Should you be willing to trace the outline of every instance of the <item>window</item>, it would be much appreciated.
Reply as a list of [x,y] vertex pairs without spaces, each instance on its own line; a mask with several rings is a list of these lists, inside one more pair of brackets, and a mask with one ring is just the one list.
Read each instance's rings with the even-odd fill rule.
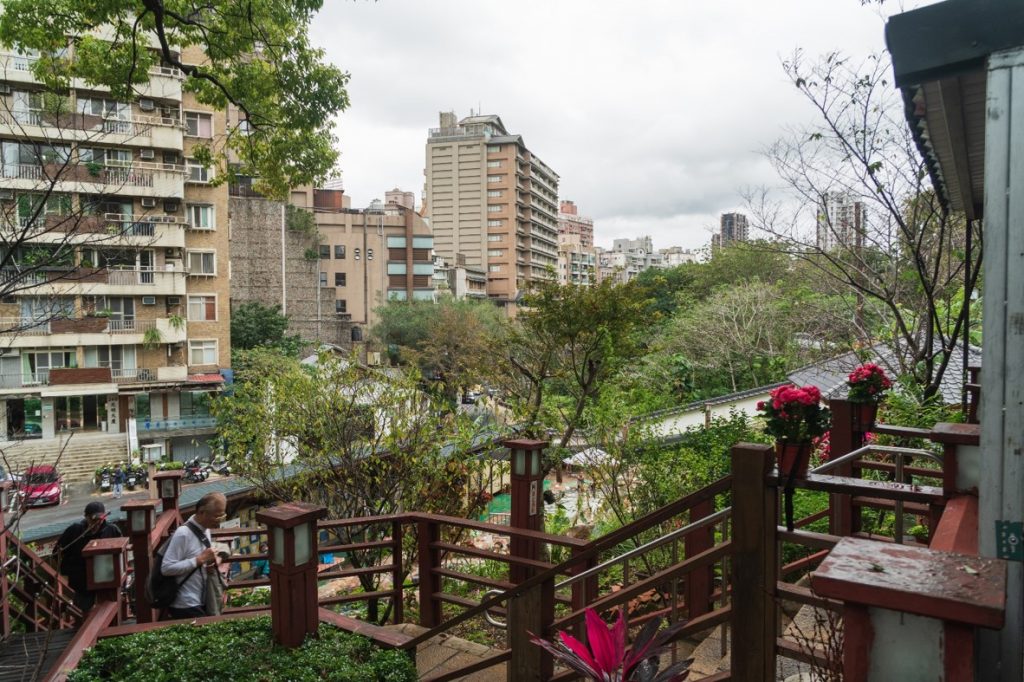
[[360,260],[360,250],[357,246],[354,251],[354,256],[355,260]]
[[494,183],[501,182],[504,176],[498,175],[487,175],[487,183]]
[[346,259],[346,245],[334,245],[334,259]]
[[215,214],[213,205],[197,204],[188,205],[188,219],[189,225],[192,229],[201,230],[211,230],[215,229]]
[[497,153],[501,151],[501,146],[499,145],[489,145],[487,148],[487,152],[490,153]]
[[367,259],[369,260],[373,260],[374,255],[373,253],[373,249],[368,247],[367,252]]
[[212,176],[211,169],[205,167],[190,157],[185,159],[186,171],[186,181],[196,183],[209,183]]
[[331,254],[330,245],[321,244],[319,247],[319,259],[329,259]]
[[490,168],[499,168],[503,165],[501,160],[493,160],[487,162],[487,167]]
[[334,283],[335,287],[341,287],[346,286],[346,273],[335,273],[334,278]]
[[489,265],[488,267],[488,271],[491,272],[501,272],[502,268],[502,266],[498,265]]
[[487,255],[490,257],[500,257],[504,255],[504,250],[500,249],[492,249],[487,251]]
[[[487,227],[501,227],[504,225],[504,221],[500,219],[493,219],[487,221]],[[500,235],[499,238],[500,240]]]
[[489,213],[493,213],[500,212],[505,208],[501,205],[488,205],[487,210]]
[[189,340],[189,365],[216,365],[218,362],[218,349],[216,340]]
[[82,115],[89,115],[126,121],[131,119],[131,106],[127,103],[96,97],[78,97],[76,111]]
[[347,312],[347,304],[346,300],[341,300],[339,299],[335,301],[336,313],[342,314]]
[[188,265],[191,275],[216,275],[216,253],[212,251],[190,251],[188,254]]
[[497,235],[488,235],[488,238],[487,238],[489,242],[498,242],[502,241],[503,237],[504,236],[499,234]]
[[328,287],[328,277],[326,272],[321,271],[319,274],[319,287]]
[[79,156],[79,162],[83,164],[93,164],[122,167],[130,167],[132,162],[132,155],[130,150],[124,149],[84,148],[79,148],[78,152]]
[[191,321],[217,321],[216,297],[211,295],[203,295],[201,296],[188,296],[188,319]]
[[198,112],[185,112],[186,135],[193,137],[212,138],[212,115]]
[[501,197],[503,193],[503,190],[490,190],[487,192],[487,196],[492,198]]

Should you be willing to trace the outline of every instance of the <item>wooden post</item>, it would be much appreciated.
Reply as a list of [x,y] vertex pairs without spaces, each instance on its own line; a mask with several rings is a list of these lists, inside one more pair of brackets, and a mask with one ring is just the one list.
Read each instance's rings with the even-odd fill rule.
[[[829,405],[832,415],[832,424],[829,441],[830,445],[830,458],[835,459],[862,447],[864,443],[864,434],[853,430],[852,419],[852,405],[845,399],[831,399]],[[852,504],[852,496],[843,494],[830,494],[830,535],[847,536],[860,529],[860,513]],[[852,464],[844,464],[829,473],[837,476],[854,477],[855,473]]]
[[440,592],[440,577],[434,573],[434,568],[438,567],[440,551],[431,546],[440,540],[439,525],[433,521],[420,520],[418,524],[417,534],[418,548],[420,618],[420,625],[427,628],[432,628],[440,624],[442,617],[441,603],[434,595]]
[[150,535],[154,525],[155,511],[159,501],[151,498],[151,500],[127,500],[121,507],[127,518],[126,525],[131,543],[133,560],[136,620],[140,623],[155,622],[156,616],[146,596],[146,588],[152,568],[152,560],[154,548],[149,545]]
[[393,567],[392,574],[392,587],[394,594],[392,608],[393,622],[400,625],[404,620],[403,559],[403,544],[402,523],[396,519],[392,524],[392,563]]
[[767,445],[740,443],[731,448],[733,539],[731,617],[731,679],[737,682],[761,682],[776,678],[777,605],[776,601],[778,497],[776,487],[766,484],[766,476],[773,470],[773,449]]
[[269,539],[272,626],[275,640],[284,647],[293,648],[300,646],[308,635],[315,635],[319,625],[319,609],[317,589],[318,543],[317,521],[326,515],[326,507],[300,503],[286,503],[257,512],[256,520],[267,525]]
[[511,659],[507,665],[507,682],[538,682],[550,680],[553,674],[553,659],[545,650],[531,642],[531,633],[543,637],[548,636],[550,627],[554,619],[554,581],[550,579],[509,600],[508,607],[508,642],[511,653]]
[[[689,618],[691,619],[709,612],[713,587],[713,564],[708,567],[694,570],[686,578],[686,604]],[[710,525],[691,532],[684,538],[685,558],[691,558],[709,549],[714,545],[713,526]],[[689,523],[695,522],[710,515],[714,512],[714,503],[713,498],[699,503],[690,510]]]
[[[573,611],[580,611],[597,598],[599,588],[597,575],[573,583],[571,587],[571,607]],[[598,565],[598,556],[592,556],[573,565],[573,574],[579,574]],[[573,631],[577,638],[584,642],[585,632],[585,626],[582,621],[574,624]],[[587,548],[579,546],[573,546],[571,552],[574,558]]]
[[[510,449],[511,473],[511,494],[510,527],[543,532],[544,527],[543,478],[542,455],[547,442],[537,440],[522,439],[505,441],[503,444]],[[510,556],[535,560],[540,559],[540,547],[538,542],[512,536],[510,540]],[[509,569],[510,581],[515,584],[522,582],[531,576],[533,570],[528,567],[512,564]]]

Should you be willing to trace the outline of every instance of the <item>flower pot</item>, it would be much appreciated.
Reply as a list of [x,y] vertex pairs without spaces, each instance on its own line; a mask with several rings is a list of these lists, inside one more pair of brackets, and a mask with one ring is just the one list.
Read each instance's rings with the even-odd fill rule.
[[777,464],[780,477],[787,479],[791,477],[796,478],[805,478],[808,471],[811,452],[813,448],[810,442],[791,443],[784,441],[780,441],[775,444]]
[[868,402],[866,403],[852,403],[851,407],[852,427],[853,431],[863,433],[869,432],[874,429],[878,408],[878,404],[874,402]]

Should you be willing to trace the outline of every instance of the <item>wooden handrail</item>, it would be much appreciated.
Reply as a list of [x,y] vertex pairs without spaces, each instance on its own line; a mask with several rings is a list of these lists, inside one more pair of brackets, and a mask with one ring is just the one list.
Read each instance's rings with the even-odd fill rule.
[[97,640],[100,632],[108,627],[118,616],[119,604],[115,601],[101,601],[94,606],[72,640],[56,660],[44,678],[48,682],[63,682],[67,677],[69,672],[75,669],[88,648],[92,646]]
[[403,648],[413,650],[419,645],[457,625],[479,615],[497,605],[522,594],[546,581],[553,580],[560,574],[568,574],[571,568],[597,556],[604,551],[699,504],[731,489],[732,479],[730,474],[668,505],[646,515],[589,543],[573,556],[548,570],[538,573],[519,584],[500,593],[484,599],[476,606],[462,612],[409,640]]
[[[906,484],[809,473],[806,478],[794,480],[794,487],[810,490],[851,495],[858,495],[907,502],[919,502],[927,504],[943,504],[945,499],[942,488],[912,484]],[[778,486],[782,483],[777,476],[770,476],[769,484]]]

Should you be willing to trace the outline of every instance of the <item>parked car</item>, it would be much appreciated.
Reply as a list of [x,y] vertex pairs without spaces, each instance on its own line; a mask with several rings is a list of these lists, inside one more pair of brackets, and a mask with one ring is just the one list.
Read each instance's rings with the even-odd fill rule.
[[62,493],[62,479],[56,468],[50,465],[39,465],[29,467],[23,472],[19,486],[18,494],[24,498],[24,504],[29,507],[60,504]]

